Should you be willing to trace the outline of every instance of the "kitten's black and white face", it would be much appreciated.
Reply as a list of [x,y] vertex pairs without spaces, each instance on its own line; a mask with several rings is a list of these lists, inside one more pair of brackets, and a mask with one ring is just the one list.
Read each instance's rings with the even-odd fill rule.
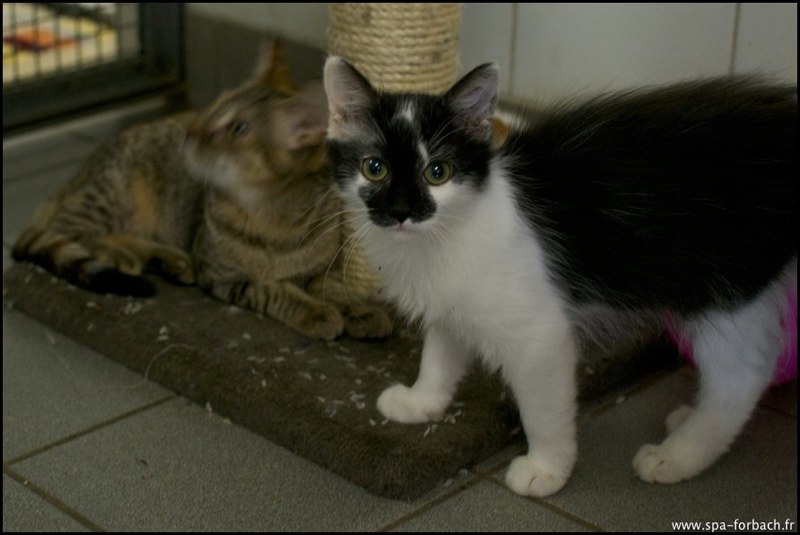
[[465,216],[465,208],[483,188],[488,175],[491,156],[491,120],[496,101],[498,76],[496,68],[488,64],[479,67],[467,75],[443,96],[377,93],[361,74],[341,58],[332,57],[326,62],[324,79],[330,113],[328,133],[330,155],[339,188],[351,209],[367,215],[372,225],[403,235],[426,231]]

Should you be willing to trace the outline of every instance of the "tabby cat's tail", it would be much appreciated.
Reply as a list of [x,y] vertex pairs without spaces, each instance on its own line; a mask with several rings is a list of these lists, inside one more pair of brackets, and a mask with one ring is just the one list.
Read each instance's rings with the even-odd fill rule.
[[39,265],[59,277],[76,286],[95,292],[103,294],[109,293],[137,297],[148,297],[155,294],[156,288],[152,282],[141,275],[124,273],[108,255],[93,253],[88,246],[77,239],[33,225],[24,230],[12,248],[12,258],[17,261],[29,261]]

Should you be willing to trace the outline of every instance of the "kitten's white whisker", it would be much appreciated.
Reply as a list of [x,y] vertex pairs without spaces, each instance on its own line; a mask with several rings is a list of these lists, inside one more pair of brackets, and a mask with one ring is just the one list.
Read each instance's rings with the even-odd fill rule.
[[[354,232],[349,234],[339,247],[337,251],[333,256],[327,267],[323,281],[322,300],[326,303],[327,291],[327,285],[331,270],[342,251],[352,239],[357,232]],[[342,286],[346,288],[346,280],[344,272],[343,275]],[[367,225],[367,223],[363,223],[359,230]],[[344,269],[344,260],[343,263],[343,271]]]

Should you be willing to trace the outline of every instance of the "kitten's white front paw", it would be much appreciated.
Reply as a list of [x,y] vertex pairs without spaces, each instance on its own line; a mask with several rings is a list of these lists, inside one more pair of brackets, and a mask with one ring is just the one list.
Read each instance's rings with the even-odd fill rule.
[[681,454],[674,448],[664,444],[659,445],[645,444],[639,450],[633,461],[633,467],[642,480],[649,483],[674,483],[694,477],[700,471],[692,466],[690,460],[686,454]]
[[379,397],[377,401],[377,408],[386,418],[403,423],[422,423],[440,420],[450,402],[450,397],[421,393],[403,385],[397,384],[385,390]]
[[567,482],[569,474],[565,476],[545,467],[543,463],[526,455],[515,458],[508,469],[505,480],[508,487],[513,491],[519,494],[528,496],[541,497],[552,495],[561,489]]

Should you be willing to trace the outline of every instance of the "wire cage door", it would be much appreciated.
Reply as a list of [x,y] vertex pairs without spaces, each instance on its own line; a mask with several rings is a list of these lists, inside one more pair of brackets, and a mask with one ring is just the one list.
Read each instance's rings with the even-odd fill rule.
[[138,94],[151,92],[180,84],[183,78],[183,4],[88,3],[3,3],[3,131],[28,125]]

